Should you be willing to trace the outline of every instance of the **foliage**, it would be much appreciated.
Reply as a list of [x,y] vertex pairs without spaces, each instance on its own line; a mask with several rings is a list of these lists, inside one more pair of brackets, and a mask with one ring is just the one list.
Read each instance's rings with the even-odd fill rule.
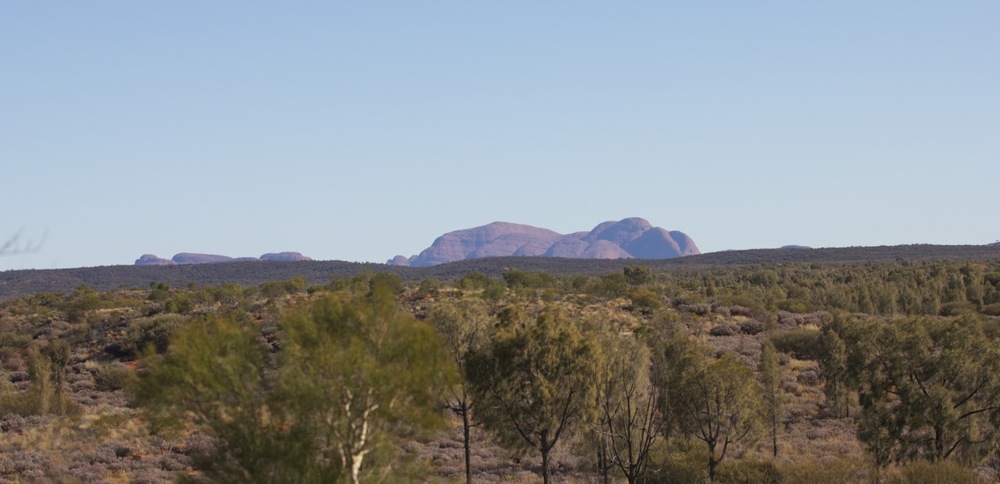
[[339,462],[335,464],[318,460],[309,427],[294,419],[274,379],[268,375],[265,353],[256,340],[256,331],[225,318],[212,318],[203,322],[189,322],[177,334],[170,351],[163,357],[157,357],[153,349],[149,347],[144,358],[144,369],[136,389],[135,399],[153,420],[154,429],[190,423],[219,442],[208,454],[196,456],[195,465],[206,478],[216,482],[302,482],[308,480],[334,480],[340,475]]
[[286,317],[281,323],[287,337],[278,358],[280,365],[274,368],[254,329],[220,317],[185,325],[164,357],[157,357],[151,347],[144,359],[146,367],[136,391],[137,401],[161,424],[187,420],[221,442],[216,451],[196,463],[208,478],[226,482],[329,482],[343,477],[357,483],[365,455],[379,445],[388,424],[397,430],[436,421],[432,401],[450,368],[431,329],[401,312],[388,296],[378,293],[369,299],[331,296]]
[[121,346],[121,350],[126,356],[135,357],[143,353],[147,346],[152,346],[156,353],[162,353],[166,351],[170,343],[172,335],[178,331],[183,326],[187,318],[183,316],[174,314],[162,314],[138,320],[130,326]]
[[849,416],[850,398],[850,385],[854,379],[849,371],[847,348],[835,329],[829,327],[824,329],[820,339],[820,349],[821,355],[819,360],[821,373],[825,380],[824,391],[829,408],[834,416],[843,418]]
[[627,283],[632,286],[640,286],[652,282],[654,278],[651,268],[647,266],[637,265],[626,266],[623,271]]
[[782,483],[793,484],[841,484],[864,481],[863,477],[868,473],[864,462],[841,458],[831,458],[820,461],[806,460],[797,460],[783,464],[780,468]]
[[783,423],[785,411],[784,406],[785,397],[781,385],[785,373],[780,364],[778,352],[771,341],[766,341],[762,344],[759,367],[761,386],[765,412],[765,421],[772,444],[772,457],[778,457],[778,439]]
[[583,332],[579,326],[556,308],[551,307],[542,311],[537,318],[523,322],[515,320],[500,328],[489,347],[471,354],[468,361],[467,374],[482,420],[508,444],[533,449],[541,454],[543,481],[549,482],[549,455],[563,436],[583,428],[595,419],[596,378],[602,355],[593,335]]
[[890,484],[908,484],[912,483],[931,484],[977,484],[981,482],[975,472],[951,461],[932,462],[924,460],[917,460],[908,463],[890,472],[886,482]]
[[120,363],[113,363],[99,366],[93,373],[93,377],[95,385],[100,391],[112,391],[121,390],[129,387],[136,377],[135,373],[131,369]]
[[770,338],[771,341],[779,352],[790,354],[799,359],[808,360],[816,360],[820,359],[821,352],[820,337],[820,332],[813,329],[805,328],[796,328],[773,333]]
[[727,353],[720,358],[710,361],[695,361],[683,370],[676,385],[668,391],[667,399],[671,401],[672,408],[682,432],[704,442],[708,451],[708,468],[710,480],[715,480],[717,467],[725,458],[731,446],[737,444],[748,445],[754,442],[762,424],[759,409],[764,405],[752,372],[733,354]]
[[956,458],[963,462],[980,462],[993,449],[998,437],[997,426],[1000,422],[1000,350],[984,336],[981,323],[971,316],[954,319],[927,319],[907,318],[884,325],[857,326],[855,331],[863,331],[865,336],[855,336],[861,342],[851,349],[857,360],[862,361],[859,394],[863,412],[858,435],[867,445],[879,464],[922,457],[933,461]]
[[659,417],[658,412],[660,394],[653,385],[650,375],[651,357],[649,348],[631,336],[606,335],[604,343],[607,353],[605,365],[601,367],[598,379],[598,400],[600,412],[596,434],[599,443],[600,469],[606,473],[608,467],[614,466],[620,470],[630,484],[635,483],[644,473],[649,461],[650,450],[660,436],[663,422]]
[[56,347],[45,353],[37,347],[31,347],[28,351],[28,375],[31,385],[24,392],[15,392],[9,385],[10,379],[0,393],[0,415],[12,414],[22,416],[55,414],[60,416],[77,413],[80,407],[70,400],[64,389],[64,367],[68,357],[68,347],[63,343],[56,342]]
[[708,457],[707,453],[703,445],[696,445],[691,440],[683,439],[672,441],[661,441],[651,449],[650,464],[642,475],[641,482],[658,483],[704,483],[708,477],[704,464]]
[[466,378],[467,360],[471,354],[482,349],[489,339],[492,320],[483,304],[473,300],[466,300],[454,303],[441,303],[432,308],[427,319],[431,322],[443,341],[445,350],[459,369],[460,376],[444,395],[444,406],[462,420],[466,481],[471,482],[471,462],[470,429],[477,424],[473,422],[474,408],[476,401],[472,398],[471,389]]
[[716,482],[723,484],[777,484],[782,481],[780,472],[773,462],[763,461],[743,460],[741,461],[732,461],[720,466],[716,478]]
[[503,278],[509,289],[543,289],[555,286],[555,278],[549,274],[541,272],[537,273],[513,269],[507,271],[503,274]]
[[[751,367],[767,354],[767,339],[774,344],[788,374],[780,386],[787,403],[780,467],[783,482],[854,482],[875,477],[892,480],[921,466],[965,468],[975,466],[997,445],[993,404],[956,413],[980,399],[993,384],[984,380],[961,381],[993,366],[993,349],[1000,335],[1000,304],[1000,259],[941,260],[891,259],[830,264],[804,257],[805,262],[764,260],[742,265],[703,265],[694,261],[642,261],[653,279],[637,284],[624,270],[637,261],[557,261],[535,258],[469,261],[437,268],[394,268],[372,265],[302,264],[293,273],[269,272],[259,263],[195,271],[219,286],[197,286],[176,278],[149,286],[151,268],[133,268],[146,275],[139,283],[114,280],[117,268],[88,268],[60,291],[0,301],[0,364],[8,373],[0,375],[1,453],[9,456],[14,446],[51,459],[31,469],[73,468],[72,474],[16,472],[1,458],[0,477],[7,479],[71,478],[82,480],[165,480],[169,473],[153,478],[124,469],[205,468],[207,456],[230,467],[250,441],[268,442],[281,452],[266,458],[278,466],[331,465],[331,474],[348,479],[331,440],[320,434],[319,416],[301,417],[290,391],[289,339],[282,314],[289,306],[319,299],[336,287],[350,291],[332,296],[349,304],[373,300],[381,285],[405,303],[405,311],[434,323],[440,308],[478,307],[473,318],[459,310],[451,327],[460,329],[485,308],[488,335],[475,352],[488,352],[500,334],[533,324],[544,301],[556,301],[567,324],[605,322],[579,331],[630,330],[651,349],[650,377],[660,401],[663,431],[653,454],[643,478],[650,482],[685,482],[706,477],[707,445],[693,434],[675,409],[682,401],[661,398],[678,390],[685,375],[721,354],[734,354]],[[127,385],[132,371],[108,357],[127,357],[150,344],[163,352],[149,361],[168,361],[175,350],[168,315],[184,328],[188,319],[177,314],[193,315],[195,328],[203,332],[224,314],[250,335],[261,356],[261,383],[253,393],[263,404],[240,404],[264,412],[274,425],[242,439],[235,447],[216,437],[205,423],[193,427],[192,412],[173,415],[185,421],[184,434],[123,435],[118,427],[140,429],[124,394],[113,390]],[[378,442],[364,458],[360,476],[363,480],[425,480],[427,470],[449,480],[460,474],[461,430],[433,437],[417,431],[440,416],[383,416],[370,435]],[[539,470],[535,459],[513,463],[494,441],[474,432],[470,480],[514,479]],[[561,479],[591,481],[593,450],[563,435],[549,462]],[[719,481],[734,467],[740,476],[755,468],[752,460],[773,452],[775,431],[765,446],[736,444],[716,470]],[[63,456],[64,435],[99,432],[97,448]],[[469,428],[481,422],[492,428],[509,424],[506,415],[486,423],[489,414],[472,408],[485,401],[468,399]],[[439,406],[444,397],[461,395],[463,381],[457,378],[427,401]],[[598,343],[599,370],[611,372],[614,345]],[[0,276],[0,295],[19,285],[12,270]],[[523,272],[510,278],[524,278],[509,291],[501,278],[505,268]],[[875,475],[860,463],[875,455],[886,466]],[[64,413],[87,412],[86,419],[57,418],[61,401],[68,404]],[[302,292],[308,281],[324,281],[334,274],[344,279]],[[939,432],[946,449],[956,446],[947,457],[935,457]],[[678,352],[667,334],[684,340],[693,350]],[[982,384],[982,389],[968,400],[956,392]],[[969,356],[964,363],[948,349],[963,346]],[[133,448],[127,459],[115,455],[118,446]],[[758,377],[763,389],[767,364],[761,359]],[[300,281],[266,283],[259,275],[280,281],[302,275]],[[170,423],[169,418],[141,419],[159,426]],[[441,327],[438,332],[444,341],[457,332]],[[63,283],[57,270],[44,279]],[[193,430],[191,442],[173,440]],[[339,401],[328,388],[324,403]],[[232,474],[230,480],[252,480],[244,474]],[[447,366],[465,361],[446,355]],[[98,292],[80,284],[118,290]],[[227,351],[216,351],[213,357],[226,360]],[[978,410],[955,423],[948,419]],[[862,436],[871,453],[863,458]],[[145,438],[156,444],[138,450]],[[88,402],[76,410],[70,401]],[[611,341],[634,339],[614,334]],[[767,418],[768,404],[757,411]],[[316,273],[312,267],[335,269]]]
[[391,285],[372,284],[372,294],[360,298],[336,295],[320,299],[305,310],[300,310],[284,318],[281,325],[287,336],[279,357],[281,364],[281,387],[298,422],[309,429],[320,450],[319,461],[338,462],[349,482],[358,482],[366,455],[382,445],[390,428],[397,435],[439,425],[438,398],[444,388],[454,380],[454,366],[432,328],[406,313],[392,300]]

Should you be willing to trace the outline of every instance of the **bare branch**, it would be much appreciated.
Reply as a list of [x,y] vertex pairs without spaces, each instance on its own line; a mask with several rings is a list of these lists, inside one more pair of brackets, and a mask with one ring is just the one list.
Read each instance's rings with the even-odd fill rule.
[[43,233],[41,238],[37,241],[22,239],[23,229],[20,229],[0,245],[0,256],[8,256],[32,253],[39,251],[48,235],[47,230]]

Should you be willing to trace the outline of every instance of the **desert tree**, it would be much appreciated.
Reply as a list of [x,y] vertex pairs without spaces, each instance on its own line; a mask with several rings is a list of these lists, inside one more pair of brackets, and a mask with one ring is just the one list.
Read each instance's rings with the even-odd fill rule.
[[654,278],[651,268],[647,266],[639,265],[630,265],[623,268],[623,273],[628,284],[633,287],[640,286],[652,282]]
[[734,355],[726,354],[717,359],[706,357],[694,342],[685,341],[685,335],[677,334],[671,340],[665,350],[667,357],[662,361],[670,362],[663,371],[671,374],[665,385],[667,410],[673,414],[673,422],[682,434],[701,440],[706,446],[708,453],[708,471],[710,480],[715,481],[717,467],[725,458],[734,444],[751,445],[757,437],[762,423],[759,409],[764,405],[753,372]]
[[430,325],[416,320],[396,303],[390,290],[374,286],[366,296],[330,295],[284,318],[280,324],[286,335],[279,357],[284,393],[290,400],[294,414],[314,429],[322,460],[338,460],[349,483],[359,482],[366,456],[388,441],[390,426],[394,436],[440,426],[439,397],[455,380],[457,373],[438,336]]
[[530,448],[539,453],[542,460],[542,476],[545,483],[550,481],[550,453],[563,437],[591,425],[596,417],[597,376],[603,356],[595,336],[583,330],[580,324],[567,318],[557,307],[547,307],[535,318],[514,318],[501,326],[488,346],[471,354],[466,369],[480,419],[499,436],[505,444]]
[[824,393],[826,397],[828,407],[837,418],[844,418],[849,416],[850,402],[850,389],[851,375],[847,347],[836,330],[832,328],[825,328],[820,338],[820,356],[819,360],[820,372],[824,379]]
[[443,395],[445,407],[462,420],[466,483],[471,483],[471,461],[470,432],[472,427],[479,424],[473,420],[473,410],[475,403],[472,397],[469,381],[465,378],[468,357],[474,352],[481,350],[488,340],[492,321],[484,304],[474,299],[468,299],[452,303],[444,302],[432,306],[427,317],[441,337],[446,351],[458,368],[461,376]]
[[1000,349],[984,334],[981,321],[973,316],[950,319],[923,319],[911,318],[871,327],[868,340],[872,343],[862,351],[867,355],[860,379],[859,398],[862,410],[858,434],[881,466],[893,461],[922,458],[933,461],[955,459],[969,463],[977,463],[996,447],[1000,418]]
[[631,335],[610,334],[605,336],[604,343],[607,355],[598,377],[598,396],[599,416],[597,429],[599,462],[599,467],[605,482],[609,482],[608,470],[613,466],[619,469],[630,484],[634,483],[643,473],[648,463],[652,446],[660,436],[662,422],[658,412],[660,392],[654,387],[650,372],[652,362],[650,349]]
[[174,335],[167,353],[159,357],[151,346],[147,351],[136,392],[137,401],[158,425],[192,425],[219,441],[217,452],[195,462],[198,469],[211,480],[222,482],[358,482],[369,453],[386,446],[389,426],[399,435],[441,423],[436,397],[455,372],[432,328],[402,312],[389,293],[378,291],[371,295],[333,294],[280,318],[283,340],[276,356],[269,353],[255,326],[221,318],[189,322]]
[[778,353],[774,345],[769,339],[762,344],[759,369],[763,399],[765,404],[765,417],[772,446],[772,453],[775,458],[778,454],[778,438],[784,416],[784,395],[781,385],[784,373],[780,365]]
[[668,438],[672,433],[682,431],[680,420],[687,418],[680,409],[680,401],[675,399],[682,395],[685,389],[687,375],[699,367],[707,356],[705,348],[690,337],[683,325],[676,324],[655,330],[650,337],[650,347],[658,349],[652,352],[652,370],[651,375],[655,387],[659,393],[658,400],[663,432]]
[[203,321],[190,321],[176,333],[166,354],[159,357],[152,345],[147,347],[134,394],[154,432],[191,428],[210,436],[217,444],[211,452],[194,455],[194,467],[206,478],[214,482],[274,482],[335,481],[341,477],[341,463],[318,460],[311,429],[293,415],[280,391],[275,370],[269,367],[267,353],[259,343],[254,329],[225,318],[211,318]]

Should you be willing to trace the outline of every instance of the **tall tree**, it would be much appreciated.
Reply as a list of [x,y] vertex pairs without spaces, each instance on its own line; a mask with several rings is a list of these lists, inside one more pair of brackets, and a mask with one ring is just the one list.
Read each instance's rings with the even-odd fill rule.
[[397,433],[439,423],[438,397],[457,374],[432,327],[413,318],[394,301],[390,290],[374,287],[366,297],[332,296],[318,300],[305,310],[298,311],[284,318],[280,324],[286,335],[285,343],[279,356],[284,394],[290,399],[295,416],[313,428],[321,449],[330,451],[321,453],[320,458],[339,460],[349,482],[358,483],[366,457],[384,441],[389,425]]
[[1000,437],[1000,350],[984,335],[981,322],[972,316],[954,319],[907,319],[872,327],[868,340],[873,344],[864,350],[866,356],[859,392],[863,415],[858,436],[869,446],[879,463],[918,457],[936,460],[955,458],[968,462],[978,462],[992,450]]
[[175,335],[167,353],[161,358],[150,345],[143,360],[143,369],[135,392],[136,400],[155,428],[191,426],[215,439],[218,443],[212,453],[195,456],[195,468],[213,482],[250,483],[334,482],[341,477],[340,463],[318,460],[309,428],[293,416],[278,389],[276,379],[269,376],[266,352],[257,341],[257,333],[254,329],[224,318],[212,318],[205,321],[190,321]]
[[[658,411],[660,394],[653,385],[650,375],[651,357],[649,347],[630,336],[610,335],[606,338],[605,346],[608,350],[606,361],[599,374],[598,399],[600,413],[598,434],[603,447],[601,454],[610,458],[610,464],[618,467],[629,483],[633,484],[646,468],[652,446],[660,436],[662,423]],[[601,470],[607,481],[607,464],[601,462]]]
[[483,303],[473,300],[464,300],[456,303],[439,303],[431,308],[427,318],[441,336],[446,350],[459,369],[461,376],[448,390],[444,395],[444,406],[462,420],[466,483],[471,483],[471,459],[470,436],[471,428],[477,425],[473,420],[474,401],[468,381],[465,377],[468,357],[472,353],[480,350],[488,339],[491,319]]
[[576,322],[567,319],[558,308],[545,308],[534,320],[509,322],[498,331],[489,347],[469,355],[467,373],[480,417],[506,444],[524,446],[539,452],[542,460],[543,482],[548,483],[550,479],[550,453],[564,436],[591,423],[596,416],[596,382],[602,356],[595,337],[584,332]]
[[731,446],[735,444],[749,445],[753,442],[762,423],[759,409],[764,405],[752,371],[732,354],[726,354],[719,358],[707,362],[703,360],[682,374],[679,383],[669,397],[677,414],[677,422],[684,433],[704,442],[708,451],[708,468],[710,481],[715,481],[717,467],[725,458]]
[[837,331],[832,328],[825,328],[820,338],[820,371],[824,379],[824,391],[828,406],[836,417],[842,418],[849,417],[850,377],[847,348]]
[[778,437],[784,415],[784,396],[781,384],[784,374],[780,364],[778,353],[774,345],[770,340],[766,340],[762,346],[759,367],[762,391],[766,411],[765,417],[772,443],[772,453],[775,458],[778,454]]
[[437,395],[456,373],[432,328],[403,313],[388,292],[376,291],[369,296],[331,295],[281,318],[284,340],[274,359],[258,341],[258,329],[225,319],[191,322],[177,334],[162,359],[150,351],[145,358],[136,399],[156,421],[187,421],[220,441],[219,451],[196,464],[205,475],[219,482],[358,482],[368,454],[385,442],[388,426],[398,433],[439,423]]

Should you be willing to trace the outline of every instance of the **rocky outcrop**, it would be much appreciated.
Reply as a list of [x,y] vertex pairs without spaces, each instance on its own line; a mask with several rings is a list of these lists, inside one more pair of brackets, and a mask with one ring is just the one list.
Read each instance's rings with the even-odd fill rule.
[[547,229],[512,223],[496,222],[484,226],[450,232],[437,238],[430,247],[413,257],[397,256],[387,262],[392,265],[423,267],[461,260],[486,257],[509,256],[538,256],[572,258],[616,259],[627,258],[652,259],[667,259],[700,253],[693,240],[684,233],[655,227],[643,218],[629,218],[619,221],[612,221],[601,223],[589,232],[579,232],[563,235]]
[[451,232],[438,237],[431,246],[407,261],[409,266],[422,267],[471,258],[509,256],[523,248],[522,253],[535,253],[538,245],[547,247],[562,236],[550,230],[524,225],[501,222],[495,222],[484,226]]
[[160,258],[152,254],[145,254],[135,261],[135,265],[140,266],[154,266],[173,265],[177,264],[173,260]]
[[278,253],[268,253],[260,256],[260,260],[267,261],[310,261],[312,259],[297,252],[282,252]]
[[226,256],[210,254],[188,253],[178,253],[171,259],[178,264],[191,264],[216,263],[231,262],[234,258]]
[[166,259],[160,258],[152,254],[145,254],[135,261],[136,266],[180,265],[191,264],[221,263],[251,261],[308,261],[312,259],[297,252],[264,253],[260,258],[252,257],[241,257],[235,258],[222,255],[191,253],[178,253],[171,259]]

